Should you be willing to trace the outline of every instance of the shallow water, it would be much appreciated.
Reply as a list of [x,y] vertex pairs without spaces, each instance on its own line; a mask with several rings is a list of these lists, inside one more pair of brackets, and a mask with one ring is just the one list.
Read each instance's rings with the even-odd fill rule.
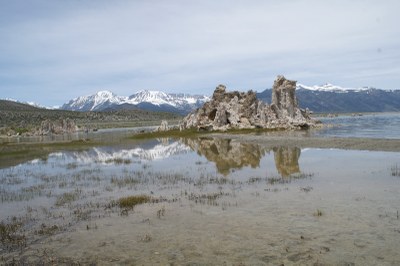
[[[51,153],[46,160],[36,159],[26,163],[0,170],[1,191],[0,218],[3,225],[17,224],[18,228],[1,241],[1,263],[16,261],[28,263],[39,262],[65,264],[165,264],[292,265],[300,265],[316,263],[338,265],[399,265],[400,223],[398,215],[400,203],[400,153],[384,152],[350,151],[331,149],[305,149],[282,147],[267,149],[257,145],[228,140],[200,138],[175,140],[163,139],[122,146],[97,147],[84,151]],[[124,196],[140,194],[150,195],[154,202],[136,206],[133,210],[122,210],[114,202]]]
[[370,138],[400,139],[400,112],[395,113],[382,113],[366,114],[351,116],[342,116],[330,118],[319,118],[325,124],[330,124],[335,126],[326,129],[320,130],[316,133],[317,136],[332,137],[347,137]]

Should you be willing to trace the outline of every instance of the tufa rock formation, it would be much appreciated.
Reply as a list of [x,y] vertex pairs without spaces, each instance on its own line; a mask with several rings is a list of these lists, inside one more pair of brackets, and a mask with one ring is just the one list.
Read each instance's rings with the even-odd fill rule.
[[262,128],[269,129],[302,129],[311,127],[316,125],[316,121],[311,118],[308,110],[301,110],[298,106],[295,94],[296,85],[296,81],[287,80],[282,76],[278,76],[274,82],[272,96],[272,104],[268,105],[257,99],[255,91],[248,91],[247,93],[235,91],[231,92],[226,92],[226,87],[220,84],[214,91],[211,101],[207,102],[200,108],[186,116],[183,120],[180,126],[181,130],[191,128],[196,128],[199,130],[219,130],[224,131],[228,129]]
[[44,135],[57,134],[72,133],[77,132],[78,128],[73,120],[67,118],[65,119],[61,119],[58,121],[52,121],[48,119],[43,121],[42,121],[41,125],[39,129],[36,133],[36,135]]
[[161,124],[156,130],[156,131],[161,132],[167,131],[169,130],[168,121],[164,120],[162,120]]

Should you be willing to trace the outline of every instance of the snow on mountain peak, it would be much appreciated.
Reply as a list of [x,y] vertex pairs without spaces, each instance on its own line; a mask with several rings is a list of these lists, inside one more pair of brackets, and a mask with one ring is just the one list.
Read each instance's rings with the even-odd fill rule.
[[144,102],[151,103],[158,106],[164,104],[168,104],[173,106],[176,107],[173,97],[163,92],[159,91],[142,90],[134,94],[129,97],[129,103],[134,104],[138,104]]
[[136,105],[147,103],[154,106],[162,107],[169,106],[169,108],[174,108],[183,112],[188,112],[198,107],[208,100],[209,100],[209,97],[200,95],[170,94],[160,91],[142,90],[128,97],[119,96],[109,91],[104,90],[88,96],[82,96],[74,99],[63,105],[60,109],[86,111],[100,111],[112,106],[125,104]]
[[119,104],[123,103],[125,97],[121,97],[107,90],[102,90],[92,95],[82,96],[76,98],[63,105],[62,109],[72,110],[76,110],[93,111],[98,109],[98,107],[107,103],[112,104]]
[[101,90],[103,91],[98,91],[96,94],[96,96],[100,97],[109,98],[117,96],[112,92],[107,90]]
[[301,84],[297,84],[296,89],[303,89],[315,91],[335,92],[340,92],[345,93],[350,91],[354,91],[356,92],[363,91],[371,89],[367,87],[357,88],[345,88],[335,85],[329,83],[325,83],[327,84],[321,85],[308,86]]

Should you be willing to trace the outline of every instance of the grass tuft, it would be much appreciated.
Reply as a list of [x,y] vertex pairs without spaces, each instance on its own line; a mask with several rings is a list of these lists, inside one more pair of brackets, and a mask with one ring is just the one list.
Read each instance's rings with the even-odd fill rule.
[[121,208],[128,209],[132,209],[137,205],[146,203],[150,201],[151,199],[152,198],[146,195],[133,195],[135,196],[131,196],[120,198],[118,201],[118,206]]
[[137,134],[136,134],[130,138],[135,139],[142,139],[163,138],[167,138],[194,137],[204,134],[206,134],[204,132],[200,132],[193,128],[194,129],[189,129],[180,131],[179,129],[174,129],[166,131],[162,131],[158,132],[158,131],[149,132],[145,132]]

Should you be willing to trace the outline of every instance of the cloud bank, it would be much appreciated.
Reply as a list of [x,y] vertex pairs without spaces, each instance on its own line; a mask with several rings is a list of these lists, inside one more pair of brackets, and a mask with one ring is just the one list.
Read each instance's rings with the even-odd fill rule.
[[311,0],[263,1],[159,1],[155,0],[143,1],[4,1],[0,5],[0,98],[7,97],[38,102],[47,105],[59,105],[71,98],[105,89],[110,90],[120,95],[129,95],[141,89],[156,89],[168,92],[178,92],[210,94],[219,83],[227,84],[228,89],[249,89],[262,90],[269,87],[278,73],[305,84],[312,85],[329,82],[346,87],[375,86],[379,88],[394,89],[400,88],[400,32],[399,1],[315,1]]

